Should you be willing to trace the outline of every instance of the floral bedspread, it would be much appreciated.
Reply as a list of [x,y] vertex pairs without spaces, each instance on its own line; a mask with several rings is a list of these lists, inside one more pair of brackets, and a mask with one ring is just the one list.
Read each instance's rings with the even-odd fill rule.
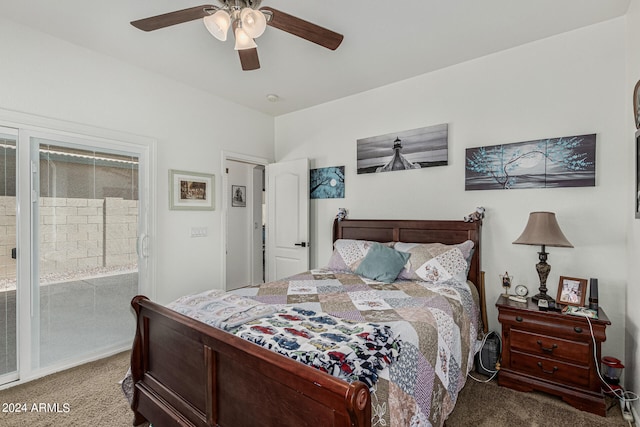
[[233,334],[271,350],[350,382],[360,380],[371,388],[377,381],[379,372],[397,358],[401,343],[394,335],[390,327],[366,322],[352,322],[314,311],[297,307],[284,307],[273,315],[252,321],[230,330]]
[[378,372],[397,359],[401,343],[394,335],[390,327],[368,322],[355,322],[300,307],[284,306],[278,309],[273,305],[262,303],[252,299],[218,290],[211,290],[196,294],[184,296],[167,305],[167,307],[182,314],[231,333],[256,344],[350,382],[358,380],[372,387],[378,379]]
[[234,294],[252,298],[257,301],[274,305],[279,309],[294,307],[357,322],[372,322],[390,327],[402,343],[398,358],[379,372],[378,381],[370,388],[372,397],[372,426],[442,426],[447,416],[453,409],[459,392],[465,383],[467,374],[472,367],[479,327],[479,310],[475,293],[468,284],[451,280],[439,283],[402,281],[386,284],[370,280],[354,274],[315,270],[278,281],[235,290]]

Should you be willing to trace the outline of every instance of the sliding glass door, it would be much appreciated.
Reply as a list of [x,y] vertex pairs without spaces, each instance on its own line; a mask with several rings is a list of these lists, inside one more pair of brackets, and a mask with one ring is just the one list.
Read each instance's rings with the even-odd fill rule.
[[32,201],[32,235],[33,271],[32,298],[34,310],[31,328],[32,338],[31,361],[34,370],[93,356],[129,344],[134,333],[134,323],[129,303],[133,296],[140,293],[138,244],[143,237],[145,222],[140,200],[140,154],[92,146],[91,141],[62,138],[31,137],[32,164],[37,166],[34,172],[34,191],[39,197]]
[[134,295],[143,294],[154,297],[152,260],[149,256],[149,230],[153,230],[153,175],[154,142],[146,138],[127,136],[124,141],[63,131],[47,131],[42,127],[15,125],[10,128],[0,126],[0,385],[39,376],[130,348],[135,330],[135,318],[129,304]]
[[0,127],[0,384],[17,379],[18,364],[17,359],[18,353],[17,325],[16,272],[16,154],[17,130]]

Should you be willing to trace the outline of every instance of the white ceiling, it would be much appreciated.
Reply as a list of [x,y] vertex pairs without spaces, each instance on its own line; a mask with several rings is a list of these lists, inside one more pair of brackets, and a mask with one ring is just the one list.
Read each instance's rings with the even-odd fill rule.
[[[275,116],[302,109],[395,82],[536,40],[624,15],[629,7],[629,0],[417,0],[392,1],[358,0],[263,0],[262,6],[269,6],[325,27],[344,35],[344,42],[334,52],[271,27],[257,40],[261,69],[253,71],[242,71],[231,37],[222,43],[210,35],[199,20],[147,33],[131,27],[130,21],[199,5],[197,0],[1,0],[0,16],[75,44],[119,59],[257,110]],[[266,94],[278,94],[279,102],[267,101]],[[215,0],[206,3],[217,5]]]

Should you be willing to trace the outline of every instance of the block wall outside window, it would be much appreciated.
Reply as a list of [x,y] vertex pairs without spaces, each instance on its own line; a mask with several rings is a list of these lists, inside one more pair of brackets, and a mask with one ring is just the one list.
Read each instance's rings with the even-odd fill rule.
[[[40,271],[41,281],[56,282],[68,274],[89,275],[121,270],[135,270],[137,263],[136,249],[138,216],[138,201],[110,197],[101,199],[61,198],[40,197]],[[16,261],[11,259],[11,251],[16,245],[16,217],[15,197],[0,196],[0,277],[4,277],[4,286],[0,282],[0,288],[15,288],[16,270]]]

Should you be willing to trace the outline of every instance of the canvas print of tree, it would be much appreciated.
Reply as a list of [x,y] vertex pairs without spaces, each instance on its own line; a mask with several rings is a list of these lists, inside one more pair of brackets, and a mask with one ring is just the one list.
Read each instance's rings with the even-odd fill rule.
[[437,125],[371,137],[357,140],[357,174],[386,172],[402,170],[419,169],[427,167],[448,165],[448,124]]
[[515,189],[520,188],[542,188],[595,186],[596,148],[596,134],[544,139],[500,145],[466,149],[466,159],[465,190]]
[[344,170],[344,166],[340,166],[336,167],[330,167],[314,169],[311,169],[310,174],[310,198],[313,199],[340,198],[344,198],[345,187]]

